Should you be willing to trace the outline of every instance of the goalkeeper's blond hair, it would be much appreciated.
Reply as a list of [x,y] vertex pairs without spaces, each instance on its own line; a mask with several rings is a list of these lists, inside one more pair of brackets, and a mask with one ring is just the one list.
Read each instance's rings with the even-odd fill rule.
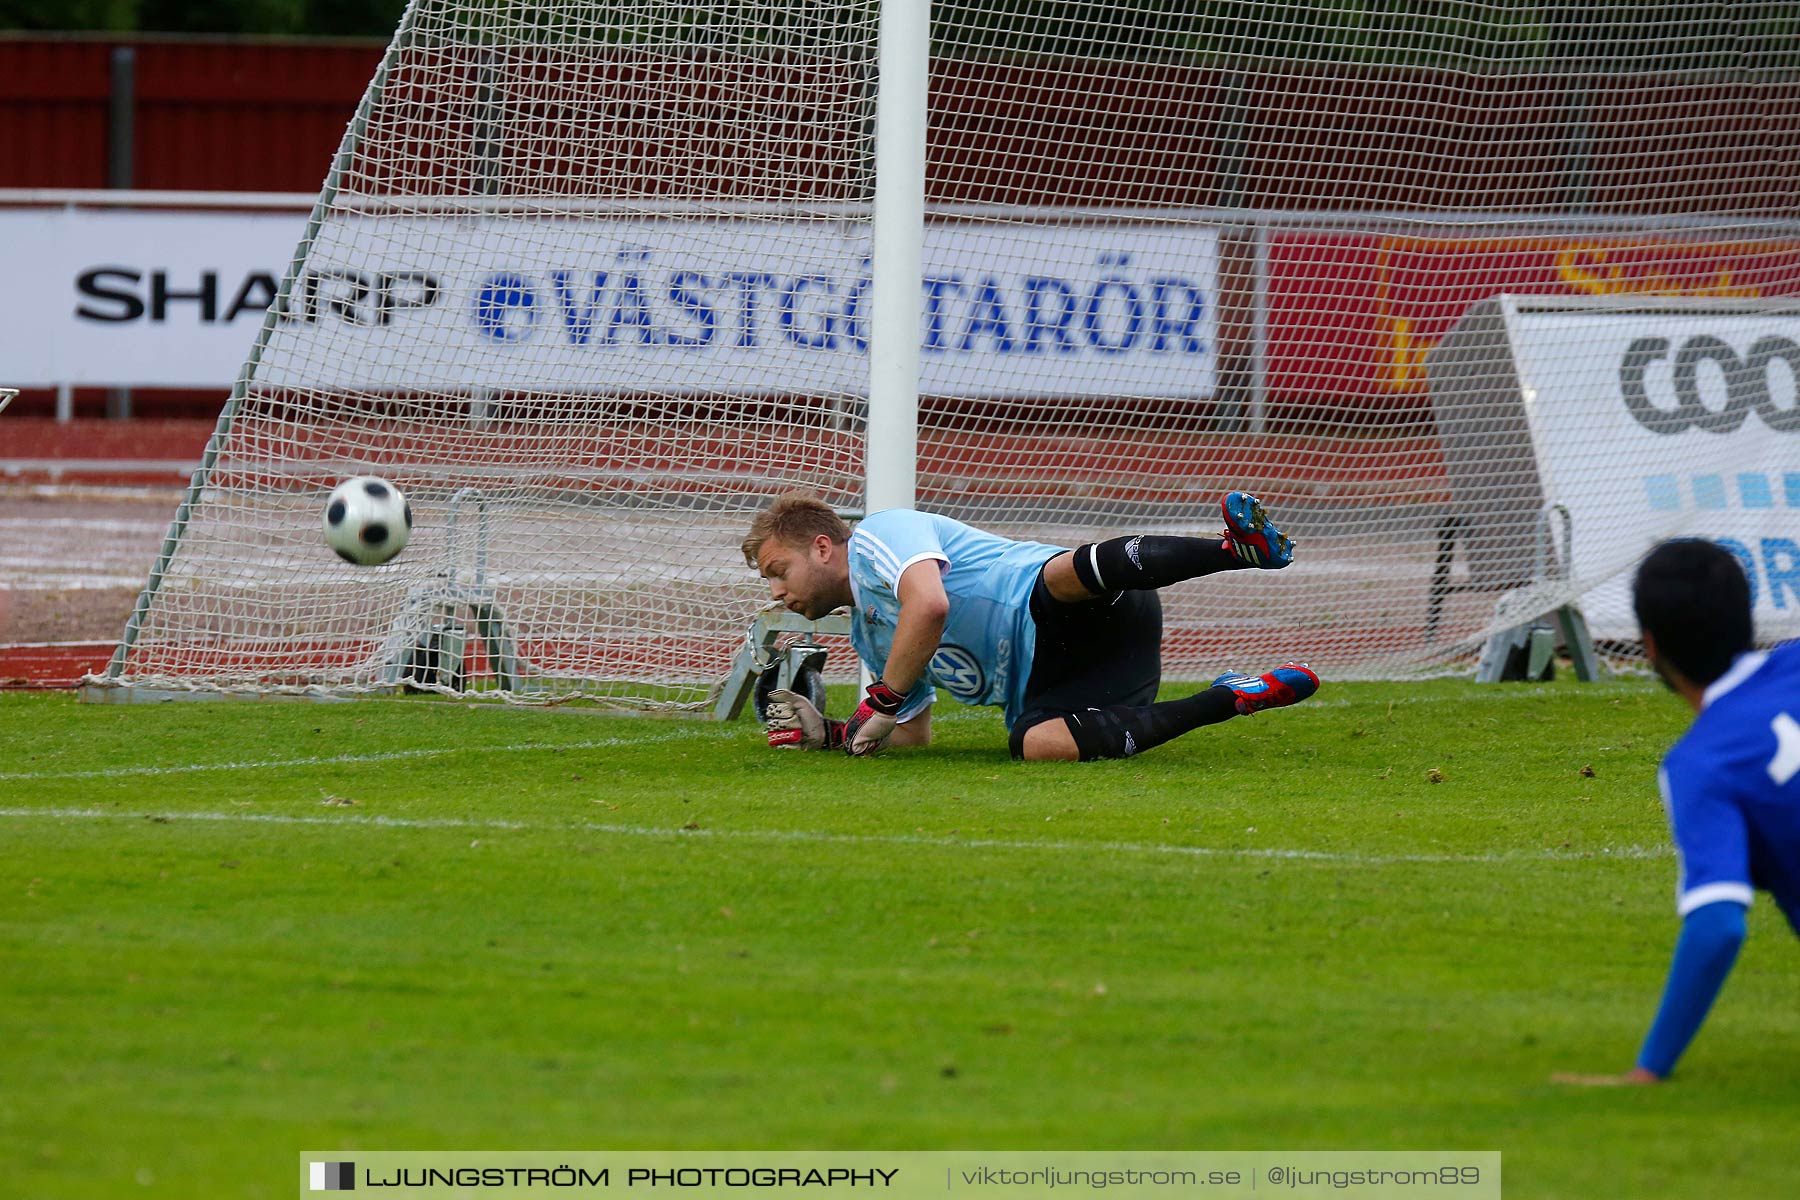
[[772,538],[787,546],[803,548],[811,544],[814,538],[823,534],[838,544],[846,543],[850,535],[849,526],[834,509],[815,494],[807,491],[793,491],[781,495],[756,515],[741,547],[746,563],[756,568],[762,546]]

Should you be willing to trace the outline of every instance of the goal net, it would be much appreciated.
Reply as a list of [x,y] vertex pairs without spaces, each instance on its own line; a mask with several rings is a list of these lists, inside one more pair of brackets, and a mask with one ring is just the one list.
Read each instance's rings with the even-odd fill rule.
[[[1563,5],[938,1],[931,8],[920,290],[917,507],[1067,546],[1120,532],[1216,532],[1222,491],[1254,490],[1301,544],[1293,569],[1201,580],[1166,592],[1166,677],[1191,678],[1302,656],[1335,677],[1393,678],[1464,669],[1497,627],[1612,586],[1656,537],[1728,536],[1754,574],[1765,634],[1800,613],[1796,390],[1800,237],[1791,188],[1800,135],[1800,21],[1757,3]],[[868,417],[876,107],[878,4],[789,0],[740,5],[414,0],[334,159],[304,239],[103,684],[119,688],[358,691],[411,683],[640,706],[706,707],[764,594],[735,549],[753,511],[785,488],[810,487],[850,514],[863,509]],[[356,569],[324,549],[318,515],[333,483],[359,473],[391,478],[415,505],[413,544],[389,566]],[[1593,617],[1602,638],[1630,639],[1615,595]]]

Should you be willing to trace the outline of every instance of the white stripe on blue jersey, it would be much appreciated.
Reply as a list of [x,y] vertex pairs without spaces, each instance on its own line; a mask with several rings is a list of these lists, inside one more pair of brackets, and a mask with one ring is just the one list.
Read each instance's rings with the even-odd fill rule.
[[896,585],[903,568],[898,557],[893,550],[872,533],[860,527],[852,533],[852,542],[855,549],[867,555],[884,576],[890,587]]
[[1800,773],[1782,774],[1783,754],[1800,753],[1784,733],[1800,716],[1800,643],[1790,643],[1768,652],[1742,655],[1727,673],[1705,690],[1702,712],[1665,758],[1658,780],[1668,811],[1678,855],[1677,906],[1682,916],[1707,903],[1727,900],[1748,904],[1753,888],[1769,891],[1792,922],[1800,917]]

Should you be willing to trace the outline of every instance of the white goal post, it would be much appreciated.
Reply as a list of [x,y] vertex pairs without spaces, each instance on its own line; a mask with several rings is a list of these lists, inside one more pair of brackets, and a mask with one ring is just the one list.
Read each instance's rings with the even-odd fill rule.
[[[361,694],[408,686],[461,695],[711,710],[764,594],[736,548],[753,512],[785,488],[811,488],[848,514],[905,503],[1060,545],[1126,532],[1216,533],[1221,492],[1255,490],[1301,544],[1292,570],[1212,577],[1165,592],[1165,676],[1182,680],[1304,657],[1331,677],[1394,678],[1463,671],[1519,611],[1617,586],[1649,528],[1572,515],[1572,537],[1549,546],[1520,460],[1538,452],[1531,422],[1505,406],[1483,413],[1444,371],[1458,328],[1503,294],[1604,304],[1686,296],[1779,322],[1800,286],[1800,221],[1782,184],[1800,164],[1800,25],[1755,4],[1547,5],[970,0],[778,0],[702,7],[657,0],[413,0],[334,158],[279,295],[244,365],[108,670],[88,681],[89,697]],[[1799,508],[1793,364],[1760,339],[1787,337],[1770,325],[1730,354],[1673,351],[1645,368],[1651,404],[1747,405],[1773,415],[1758,468],[1725,472],[1705,435],[1651,443],[1671,458],[1655,533],[1716,533],[1719,503],[1776,518]],[[414,502],[413,543],[390,565],[355,569],[324,549],[318,513],[330,487],[356,473],[390,477]],[[1538,333],[1523,406],[1588,387],[1617,398],[1620,366],[1580,336]],[[1787,544],[1774,528],[1751,547],[1768,614],[1789,613]],[[1500,537],[1523,539],[1507,555],[1540,571],[1490,570]],[[1605,627],[1606,661],[1630,660],[1629,629]]]

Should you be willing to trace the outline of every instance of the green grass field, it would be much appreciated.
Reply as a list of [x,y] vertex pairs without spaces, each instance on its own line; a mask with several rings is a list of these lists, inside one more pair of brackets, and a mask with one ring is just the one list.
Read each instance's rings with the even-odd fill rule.
[[1800,1193],[1800,950],[1770,904],[1758,904],[1739,969],[1670,1087],[1573,1091],[1548,1082],[1553,1071],[1627,1068],[1653,1012],[1675,933],[1672,857],[1653,782],[1656,759],[1688,719],[1680,702],[1648,684],[1422,685],[1329,685],[1313,703],[1206,730],[1132,761],[1081,766],[1008,762],[997,716],[940,711],[937,746],[869,761],[766,751],[754,727],[413,703],[82,706],[63,694],[0,698],[0,1029],[0,1143],[11,1196],[290,1196],[299,1149],[1500,1149],[1510,1197],[1790,1197]]

